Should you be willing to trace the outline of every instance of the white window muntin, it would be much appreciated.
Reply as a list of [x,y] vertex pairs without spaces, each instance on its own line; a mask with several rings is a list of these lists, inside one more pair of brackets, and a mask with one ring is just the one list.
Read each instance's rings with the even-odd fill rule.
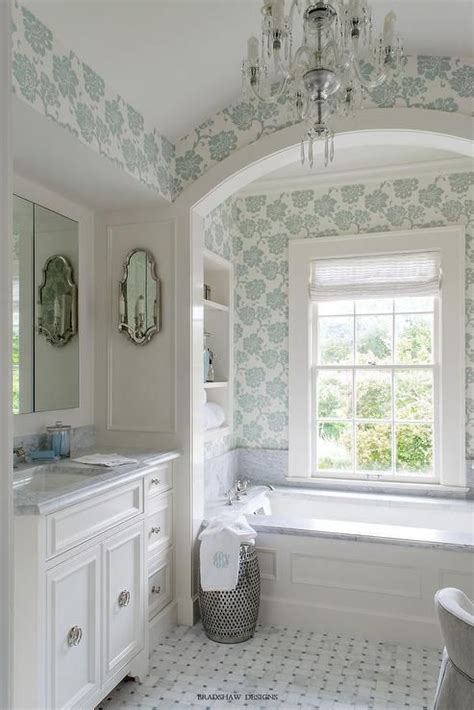
[[311,477],[311,389],[309,385],[311,374],[311,313],[308,289],[310,264],[315,259],[345,257],[400,252],[439,250],[443,272],[443,298],[439,316],[440,329],[438,386],[440,419],[439,424],[439,465],[440,483],[445,486],[464,487],[466,483],[465,458],[465,390],[464,380],[465,352],[464,348],[465,258],[465,229],[462,224],[447,227],[331,237],[305,238],[290,241],[289,246],[289,451],[289,479],[306,480]]
[[[321,318],[330,318],[335,316],[327,315],[319,316],[317,302],[312,305],[312,358],[311,397],[311,445],[312,457],[311,472],[313,477],[336,478],[350,478],[356,480],[379,480],[413,482],[439,482],[439,397],[438,393],[439,379],[439,299],[434,297],[432,310],[403,311],[395,308],[395,299],[392,299],[392,310],[366,314],[356,310],[356,301],[353,302],[353,312],[345,315],[353,320],[353,365],[337,364],[320,364],[317,359],[319,335],[318,328]],[[364,365],[356,363],[357,345],[356,329],[357,315],[390,316],[392,320],[392,355],[395,359],[395,336],[396,316],[413,315],[433,315],[433,323],[432,362],[427,364],[400,364]],[[357,468],[356,427],[360,424],[388,424],[395,429],[399,424],[429,425],[433,430],[433,473],[424,473],[396,471],[396,435],[392,430],[391,449],[392,471],[365,471]],[[413,419],[399,419],[395,416],[396,400],[395,373],[399,371],[413,371],[415,370],[428,371],[432,372],[433,416],[431,420]],[[323,371],[347,371],[352,373],[352,418],[347,419],[319,417],[317,410],[317,374]],[[356,400],[357,396],[356,375],[358,371],[391,371],[391,418],[361,418],[356,416]],[[352,470],[318,469],[317,458],[318,423],[340,423],[352,425]]]

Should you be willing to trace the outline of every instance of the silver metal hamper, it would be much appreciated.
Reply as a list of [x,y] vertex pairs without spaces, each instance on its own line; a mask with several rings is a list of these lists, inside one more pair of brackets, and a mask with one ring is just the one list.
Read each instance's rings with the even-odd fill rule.
[[199,588],[199,597],[201,616],[203,627],[208,638],[219,643],[239,643],[249,639],[254,635],[258,617],[260,598],[260,572],[257,554],[254,545],[242,544],[240,548],[240,560],[237,587],[231,591],[216,591],[206,592]]

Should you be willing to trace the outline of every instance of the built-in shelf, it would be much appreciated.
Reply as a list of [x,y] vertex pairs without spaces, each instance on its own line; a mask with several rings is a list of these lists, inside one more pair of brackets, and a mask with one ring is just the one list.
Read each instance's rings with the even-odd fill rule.
[[206,335],[204,345],[211,350],[214,356],[214,382],[207,382],[203,384],[207,401],[222,408],[225,418],[220,427],[204,431],[203,436],[205,442],[221,438],[231,433],[233,424],[233,268],[230,262],[216,254],[205,250],[203,254],[203,283],[210,288],[209,299],[203,299],[203,330]]
[[223,425],[223,426],[211,429],[206,430],[204,434],[204,440],[210,440],[221,437],[225,436],[231,433],[231,428],[227,425]]
[[203,304],[204,302],[204,307],[209,309],[218,311],[227,312],[229,311],[229,307],[226,305],[212,301],[204,299]]

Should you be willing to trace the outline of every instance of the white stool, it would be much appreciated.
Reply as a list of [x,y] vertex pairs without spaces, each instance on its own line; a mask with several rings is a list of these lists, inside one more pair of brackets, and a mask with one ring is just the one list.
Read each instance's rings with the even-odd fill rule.
[[434,704],[433,710],[473,710],[474,706],[474,606],[472,601],[460,590],[453,588],[445,588],[437,592],[435,596],[435,604],[445,644]]

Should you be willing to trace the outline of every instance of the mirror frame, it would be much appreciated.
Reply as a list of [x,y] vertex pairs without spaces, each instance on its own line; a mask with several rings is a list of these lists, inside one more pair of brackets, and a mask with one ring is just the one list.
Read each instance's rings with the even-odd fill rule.
[[[122,299],[125,303],[125,314],[119,313],[119,321],[118,330],[125,333],[132,342],[137,345],[144,345],[150,342],[153,336],[161,331],[161,282],[157,274],[156,263],[153,255],[149,250],[142,248],[135,248],[128,253],[124,265],[123,276],[119,284],[119,304]],[[154,315],[154,323],[144,331],[136,324],[132,327],[125,319],[128,312],[125,287],[129,277],[129,271],[132,259],[134,255],[141,253],[146,254],[147,260],[150,264],[151,277],[156,284],[156,293]]]
[[61,255],[53,255],[47,259],[42,270],[43,276],[42,282],[38,288],[38,305],[43,306],[43,291],[47,284],[48,276],[48,269],[51,262],[58,260],[62,263],[65,272],[64,275],[65,280],[71,291],[71,322],[70,327],[65,330],[64,334],[57,334],[51,331],[43,325],[42,319],[38,318],[38,332],[45,337],[50,344],[56,347],[63,347],[78,331],[77,285],[74,281],[73,268],[68,259]]

